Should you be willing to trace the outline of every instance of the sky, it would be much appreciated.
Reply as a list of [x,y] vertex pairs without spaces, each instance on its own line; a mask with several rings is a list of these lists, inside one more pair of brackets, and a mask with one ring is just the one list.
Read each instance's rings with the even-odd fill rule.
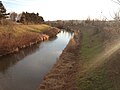
[[92,19],[104,19],[102,18],[112,19],[114,17],[114,13],[118,11],[120,9],[120,5],[119,5],[115,3],[111,0],[2,0],[2,1],[4,5],[7,10],[7,12],[13,12],[20,13],[24,11],[26,12],[26,11],[31,13],[33,12],[37,13],[38,12],[41,17],[42,15],[44,19],[47,20],[84,20],[88,18],[89,16]]

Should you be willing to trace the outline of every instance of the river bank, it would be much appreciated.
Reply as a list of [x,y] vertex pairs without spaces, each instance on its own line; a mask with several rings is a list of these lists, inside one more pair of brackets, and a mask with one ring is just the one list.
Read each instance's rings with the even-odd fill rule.
[[20,51],[19,50],[19,49],[27,47],[39,42],[46,40],[47,40],[52,37],[56,36],[60,31],[59,29],[55,28],[49,26],[44,24],[38,25],[18,25],[14,24],[16,25],[1,25],[0,28],[0,41],[1,39],[0,43],[1,41],[0,46],[0,56],[1,56],[9,54],[16,52]]
[[[79,31],[77,32],[75,32],[74,37],[72,37],[65,49],[63,51],[58,60],[51,70],[48,73],[44,78],[43,81],[38,89],[39,90],[73,90],[77,88],[76,86],[78,86],[75,84],[78,84],[74,81],[76,81],[76,74],[78,70],[78,61],[77,59],[79,55],[77,54],[79,54],[78,51],[80,47],[80,43],[77,43],[81,41],[80,38],[81,40],[80,36],[81,38],[81,32]],[[71,86],[72,84],[72,88]]]
[[61,30],[61,32],[57,34],[58,35],[48,40],[41,42],[38,43],[20,50],[19,52],[12,54],[0,57],[0,90],[36,90],[36,89],[42,81],[43,78],[46,74],[52,67],[55,63],[57,59],[58,59],[64,48],[65,48],[73,34],[70,33],[65,31]]
[[[43,81],[38,89],[39,90],[109,90],[107,89],[116,90],[114,89],[118,90],[120,89],[119,86],[120,81],[118,77],[120,74],[119,70],[118,72],[119,65],[116,63],[120,63],[118,57],[119,59],[119,47],[120,49],[119,38],[120,32],[119,28],[116,23],[110,24],[112,23],[99,21],[92,22],[94,21],[90,21],[87,23],[82,23],[77,25],[71,26],[71,29],[74,30],[75,33],[74,38],[72,38],[67,46],[56,63],[53,67],[44,78]],[[113,71],[115,70],[116,72]]]

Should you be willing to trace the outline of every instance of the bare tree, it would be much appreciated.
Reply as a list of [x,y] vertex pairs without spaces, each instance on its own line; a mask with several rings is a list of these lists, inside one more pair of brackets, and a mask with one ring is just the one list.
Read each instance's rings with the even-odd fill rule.
[[111,0],[114,2],[120,5],[120,0]]
[[119,21],[120,21],[120,9],[118,12],[114,13],[114,20]]
[[6,15],[6,10],[3,4],[2,5],[2,1],[0,1],[0,19],[2,19],[6,18],[5,13]]
[[[115,21],[120,21],[120,10],[116,11],[118,12],[114,12],[114,16],[113,17],[111,16]],[[118,4],[119,6],[120,4],[120,0],[112,0],[113,2]]]
[[17,13],[13,12],[10,14],[10,18],[12,21],[16,21],[17,15]]

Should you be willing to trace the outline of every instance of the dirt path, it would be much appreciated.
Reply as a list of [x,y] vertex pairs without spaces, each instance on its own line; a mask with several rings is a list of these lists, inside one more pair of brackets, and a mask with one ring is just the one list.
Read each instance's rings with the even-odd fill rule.
[[78,51],[80,47],[80,43],[77,43],[81,40],[79,40],[80,38],[79,36],[81,35],[74,35],[74,38],[71,39],[67,46],[64,50],[59,59],[53,67],[44,78],[44,79],[40,86],[38,90],[77,90],[76,77],[78,69],[79,63],[78,63],[79,61],[77,60],[78,56]]

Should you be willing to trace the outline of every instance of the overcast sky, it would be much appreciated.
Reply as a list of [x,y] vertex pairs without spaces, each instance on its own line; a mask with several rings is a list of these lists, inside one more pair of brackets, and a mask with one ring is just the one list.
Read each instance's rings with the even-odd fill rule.
[[39,13],[39,15],[44,16],[42,17],[46,20],[67,20],[76,19],[81,20],[88,18],[86,17],[91,17],[92,19],[96,19],[96,18],[100,19],[104,17],[104,16],[108,18],[109,19],[111,19],[111,16],[114,16],[114,12],[116,12],[120,7],[120,5],[119,5],[115,3],[110,0],[2,0],[2,1],[4,5],[7,10],[7,12],[11,12],[14,11],[18,13],[21,13],[23,11]]

